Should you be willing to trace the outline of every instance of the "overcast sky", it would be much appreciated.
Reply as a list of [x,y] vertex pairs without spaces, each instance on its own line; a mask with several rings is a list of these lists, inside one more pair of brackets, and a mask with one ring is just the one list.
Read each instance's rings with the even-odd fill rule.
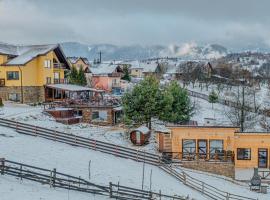
[[270,46],[270,0],[0,0],[0,41],[12,43],[53,43],[67,41],[76,41],[90,44],[105,43],[121,45],[139,44],[143,45],[162,44],[160,45],[180,44],[188,42],[195,42],[200,44],[209,43],[216,43],[221,44],[227,47],[244,47],[249,44],[261,46],[266,45]]

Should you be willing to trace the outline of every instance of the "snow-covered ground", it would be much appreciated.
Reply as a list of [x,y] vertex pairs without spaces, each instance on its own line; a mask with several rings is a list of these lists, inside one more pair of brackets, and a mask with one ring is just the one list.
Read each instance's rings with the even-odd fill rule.
[[109,198],[104,196],[95,195],[86,193],[82,193],[55,188],[53,189],[48,186],[44,185],[38,184],[34,182],[23,180],[21,183],[21,181],[9,176],[1,176],[0,179],[0,199],[3,200],[78,200],[76,199],[83,200],[109,200]]
[[[56,167],[58,171],[88,179],[88,164],[91,159],[91,181],[100,184],[108,185],[109,181],[137,188],[141,188],[142,171],[142,163],[138,163],[130,160],[118,158],[113,156],[90,150],[59,143],[52,142],[44,139],[21,135],[10,129],[1,127],[0,133],[0,157],[5,157],[8,159],[45,168],[52,169]],[[123,130],[117,130],[113,127],[98,127],[85,124],[72,125],[68,126],[56,122],[50,117],[42,113],[43,108],[5,102],[5,107],[4,114],[0,116],[9,119],[17,120],[25,123],[52,128],[57,130],[80,135],[127,146],[132,146],[125,134]],[[85,199],[88,197],[91,199],[105,199],[105,197],[92,196],[88,194],[84,194],[73,192],[68,193],[66,190],[51,189],[47,186],[38,185],[35,183],[24,181],[23,182],[28,184],[21,184],[19,180],[4,176],[3,179],[0,175],[0,194],[4,194],[3,199],[8,200],[20,195],[20,200],[37,199]],[[188,196],[199,200],[208,199],[197,192],[184,185],[158,168],[146,164],[144,188],[149,189],[150,171],[153,169],[152,188],[158,192],[160,188],[164,193]],[[229,192],[244,196],[257,197],[261,200],[270,199],[270,196],[248,191],[248,187],[245,183],[234,182],[230,179],[192,170],[185,169],[185,172],[194,177],[218,188]],[[213,118],[214,117],[223,123],[228,123],[224,117],[224,106],[216,103],[213,110],[211,104],[204,100],[193,98],[192,101],[195,101],[199,106],[193,119],[203,123],[203,119],[207,117]],[[146,146],[147,150],[151,151],[155,151],[155,145],[154,138],[152,138],[151,144]]]
[[[57,168],[57,171],[81,177],[88,180],[89,176],[89,171],[88,169],[89,161],[91,161],[90,173],[91,177],[90,181],[98,184],[107,185],[111,182],[120,184],[136,188],[141,188],[143,163],[138,163],[134,161],[120,158],[87,149],[72,146],[29,136],[22,135],[8,128],[1,128],[1,132],[6,134],[0,136],[0,157],[4,157],[7,159],[25,163],[49,169]],[[162,193],[183,195],[184,196],[190,195],[189,196],[199,200],[207,199],[197,192],[186,186],[157,167],[145,164],[145,174],[144,189],[149,189],[150,179],[150,172],[152,169],[152,189],[158,192],[161,188]],[[13,179],[8,179],[9,181],[0,177],[1,182],[0,189],[0,194],[7,189],[3,189],[2,185],[9,183]],[[14,193],[20,194],[20,192],[14,189]],[[67,190],[62,192],[67,195]],[[48,186],[42,186],[47,190]],[[12,183],[9,188],[13,188]],[[31,194],[29,194],[28,199],[29,199]]]
[[[238,89],[240,89],[236,86],[231,86],[224,84],[220,84],[220,87],[216,84],[210,84],[208,88],[208,90],[204,83],[201,88],[200,85],[197,81],[194,85],[191,83],[185,87],[189,90],[208,95],[210,94],[210,92],[214,90],[218,95],[220,99],[230,100],[232,101],[236,101],[236,94],[238,93]],[[270,90],[267,84],[263,84],[259,87],[253,88],[250,90],[255,90],[256,102],[257,106],[260,106],[260,108],[270,108],[269,97],[270,99]],[[250,98],[251,104],[252,107],[253,99],[253,94],[250,94],[251,100]]]
[[56,122],[54,118],[43,112],[43,106],[31,106],[19,104],[11,102],[5,102],[4,110],[0,117],[17,121],[22,123],[26,123],[55,130],[66,133],[71,134],[79,135],[85,137],[112,143],[123,146],[144,150],[148,152],[156,152],[156,148],[155,137],[153,133],[151,137],[149,145],[144,146],[136,146],[131,143],[128,135],[126,130],[122,128],[117,127],[103,126],[99,126],[85,123],[81,123],[73,125],[66,125]]

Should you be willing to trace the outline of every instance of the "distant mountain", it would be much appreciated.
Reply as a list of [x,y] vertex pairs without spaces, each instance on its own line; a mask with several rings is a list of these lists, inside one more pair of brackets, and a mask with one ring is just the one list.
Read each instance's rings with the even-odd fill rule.
[[221,45],[213,44],[215,45],[198,46],[194,43],[189,43],[181,45],[182,46],[171,45],[167,47],[158,45],[146,46],[135,45],[125,46],[119,46],[107,44],[93,45],[88,45],[75,42],[66,42],[61,44],[62,47],[66,56],[78,56],[85,57],[91,60],[98,59],[100,50],[102,53],[102,59],[107,61],[110,60],[141,60],[149,58],[162,57],[175,57],[191,59],[207,59],[216,58],[227,55],[227,49]]

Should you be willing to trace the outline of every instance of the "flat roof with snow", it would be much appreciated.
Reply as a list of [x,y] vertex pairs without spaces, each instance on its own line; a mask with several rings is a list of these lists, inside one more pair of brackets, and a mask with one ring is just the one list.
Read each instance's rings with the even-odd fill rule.
[[70,84],[52,84],[50,85],[46,85],[46,87],[56,89],[69,91],[73,92],[82,91],[87,91],[100,92],[104,92],[104,90],[99,90],[92,88],[86,87]]

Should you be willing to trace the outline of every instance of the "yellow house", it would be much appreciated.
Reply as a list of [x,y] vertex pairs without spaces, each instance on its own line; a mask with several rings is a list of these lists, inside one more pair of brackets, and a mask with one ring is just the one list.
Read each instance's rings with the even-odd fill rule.
[[270,146],[270,132],[261,133],[259,132],[239,132],[239,127],[215,126],[196,126],[174,125],[166,125],[166,131],[157,131],[157,139],[159,151],[165,153],[169,153],[174,158],[187,161],[204,161],[209,163],[213,161],[217,162],[232,161],[235,168],[270,168],[269,156]]
[[20,101],[23,103],[27,103],[40,102],[44,101],[44,86],[47,84],[65,83],[65,78],[64,71],[71,68],[59,44],[51,45],[39,45],[19,46],[1,43],[0,44],[0,97],[4,100]]

